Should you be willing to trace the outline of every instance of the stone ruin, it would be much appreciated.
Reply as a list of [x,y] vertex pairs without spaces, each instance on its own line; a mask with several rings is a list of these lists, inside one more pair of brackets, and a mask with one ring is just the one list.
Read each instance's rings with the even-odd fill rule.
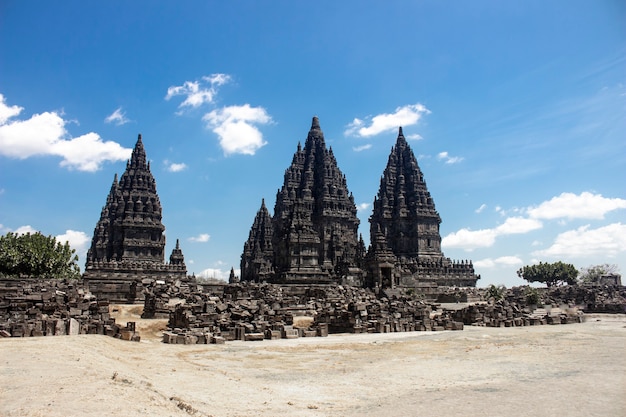
[[0,279],[0,337],[9,337],[60,336],[65,335],[92,334],[107,335],[125,340],[140,341],[140,335],[135,330],[135,322],[129,322],[124,326],[118,325],[110,315],[110,305],[108,300],[97,299],[80,281],[25,279]]
[[477,281],[480,277],[475,274],[471,261],[454,261],[445,257],[441,250],[440,224],[441,220],[416,159],[403,134],[400,127],[397,140],[389,156],[387,165],[381,178],[379,190],[373,204],[373,212],[370,218],[370,245],[366,257],[367,279],[366,285],[370,287],[393,288],[397,286],[417,288],[430,286],[441,287],[475,287]]
[[[477,276],[470,261],[452,261],[441,253],[439,226],[441,221],[415,158],[403,135],[401,128],[383,174],[370,221],[370,245],[367,251],[363,240],[358,235],[359,222],[354,198],[348,189],[345,175],[341,171],[331,148],[327,148],[318,118],[314,117],[303,148],[299,143],[289,168],[285,171],[283,187],[277,191],[273,217],[269,212],[263,198],[241,256],[241,281],[287,284],[339,284],[373,288],[414,288],[424,293],[437,292],[448,286],[464,287],[476,285]],[[120,181],[116,175],[96,226],[87,258],[83,278],[91,292],[112,302],[130,303],[143,301],[142,281],[153,279],[169,282],[195,279],[188,276],[182,252],[178,240],[168,263],[164,263],[165,239],[161,205],[140,134]],[[228,282],[238,282],[232,272]]]
[[448,286],[474,287],[478,278],[470,261],[452,261],[441,252],[440,219],[415,157],[404,136],[401,128],[384,170],[370,220],[370,245],[367,251],[362,239],[358,237],[358,221],[354,199],[347,187],[345,175],[339,169],[331,148],[327,150],[318,118],[314,118],[303,149],[299,143],[290,166],[285,172],[283,186],[277,193],[273,216],[268,212],[264,198],[256,215],[241,257],[241,281],[293,284],[314,283],[329,283],[382,288],[409,287],[416,289]]
[[164,263],[165,238],[161,204],[157,193],[155,180],[150,170],[150,164],[146,159],[146,154],[140,134],[120,181],[116,174],[104,207],[95,228],[91,246],[88,251],[83,279],[93,293],[112,302],[128,302],[143,301],[142,280],[147,278],[168,280],[187,279],[187,272],[182,252],[177,241],[168,264]]
[[168,330],[164,332],[163,343],[194,344],[222,343],[233,340],[254,341],[326,336],[332,333],[377,333],[423,331],[462,330],[465,325],[496,327],[509,327],[579,323],[585,320],[583,312],[623,311],[626,304],[626,288],[607,288],[599,292],[575,286],[555,288],[540,292],[541,306],[528,305],[524,287],[517,287],[507,291],[501,300],[486,299],[486,290],[473,288],[451,290],[438,296],[438,301],[427,300],[411,291],[396,289],[376,290],[331,284],[283,285],[247,282],[209,287],[200,285],[154,281],[145,286],[146,293],[143,318],[168,318]]
[[283,187],[277,191],[273,217],[268,213],[264,199],[256,216],[241,258],[241,281],[295,284],[314,283],[338,283],[352,270],[358,270],[364,250],[360,245],[358,234],[359,221],[353,195],[348,190],[345,176],[338,167],[332,148],[327,149],[318,118],[314,117],[303,149],[299,143],[290,166],[285,172]]

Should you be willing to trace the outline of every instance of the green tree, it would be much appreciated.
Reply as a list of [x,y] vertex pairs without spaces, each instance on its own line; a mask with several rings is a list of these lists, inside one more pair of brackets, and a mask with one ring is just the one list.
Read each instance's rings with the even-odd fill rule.
[[29,233],[20,235],[15,233],[10,233],[0,237],[0,274],[12,277],[22,277],[53,278],[60,279],[64,278],[75,279],[80,276],[80,270],[77,264],[78,257],[68,243],[62,244],[52,236],[47,237],[38,232],[33,234]]
[[575,285],[578,272],[572,264],[566,264],[560,261],[553,263],[545,263],[541,262],[538,264],[529,266],[525,266],[517,271],[517,275],[521,278],[529,282],[534,282],[545,283],[549,287],[555,286],[564,283],[570,285]]
[[600,277],[604,275],[617,274],[619,273],[618,265],[614,264],[602,264],[600,265],[592,265],[588,267],[582,268],[579,277],[579,282],[590,283],[594,283],[599,281]]

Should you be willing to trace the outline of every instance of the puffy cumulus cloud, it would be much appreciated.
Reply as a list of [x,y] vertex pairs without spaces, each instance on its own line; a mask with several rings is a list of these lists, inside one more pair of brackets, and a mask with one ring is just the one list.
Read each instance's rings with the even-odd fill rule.
[[443,161],[447,164],[453,164],[461,162],[465,158],[461,157],[453,157],[449,155],[447,151],[442,151],[444,152],[440,152],[437,156],[437,159]]
[[615,223],[594,229],[590,229],[590,225],[585,225],[573,230],[567,231],[558,235],[552,245],[547,249],[535,251],[532,254],[539,257],[563,258],[580,257],[587,257],[597,255],[604,255],[609,257],[613,257],[620,253],[626,252],[626,225],[619,223]]
[[205,233],[203,234],[201,234],[195,237],[190,237],[188,240],[191,242],[204,243],[209,241],[210,239],[210,235]]
[[36,114],[25,120],[10,120],[22,111],[21,107],[14,106],[8,107],[4,101],[4,97],[0,94],[0,154],[11,158],[24,159],[36,156],[55,155],[63,158],[60,165],[72,169],[92,172],[98,170],[104,162],[125,160],[130,157],[132,149],[124,148],[117,143],[110,141],[103,141],[98,134],[92,132],[75,138],[68,138],[68,133],[65,127],[67,122],[56,112],[47,112]]
[[115,142],[109,141],[103,142],[99,135],[94,132],[69,140],[58,141],[53,147],[55,154],[63,156],[63,159],[60,164],[71,169],[94,172],[98,170],[104,161],[117,161],[129,159],[133,150],[125,148]]
[[456,232],[451,233],[444,237],[441,244],[445,248],[461,248],[470,251],[478,248],[491,247],[495,242],[497,235],[495,229],[489,229],[471,230],[467,228],[463,228]]
[[[224,281],[228,281],[230,274],[230,269],[212,268],[207,268],[200,272],[199,277],[207,279],[215,279]],[[235,276],[240,276],[240,269],[234,269]],[[218,262],[218,266],[224,263]]]
[[371,117],[367,117],[366,120],[355,118],[347,127],[344,133],[347,136],[369,137],[377,135],[381,133],[393,131],[401,127],[409,126],[417,124],[424,114],[428,114],[431,112],[424,105],[417,103],[418,104],[408,105],[396,108],[394,113],[384,113]]
[[17,105],[9,106],[5,104],[5,99],[4,95],[0,93],[0,124],[4,124],[11,118],[20,114],[23,108]]
[[180,172],[184,170],[188,167],[185,163],[176,163],[165,160],[164,163],[168,172]]
[[34,229],[32,226],[28,225],[23,225],[25,226],[21,226],[14,230],[13,233],[15,233],[19,235],[21,235],[29,233],[33,234],[38,232],[38,230]]
[[56,236],[56,241],[63,244],[67,241],[72,249],[76,250],[76,252],[81,258],[85,256],[90,242],[90,237],[85,233],[81,231],[67,230],[64,234]]
[[110,115],[105,118],[105,123],[112,123],[118,126],[124,125],[130,121],[122,110],[122,107],[119,107]]
[[535,230],[542,228],[543,224],[538,220],[519,217],[508,217],[502,225],[497,226],[495,230],[498,235],[523,234]]
[[360,152],[371,148],[372,146],[372,144],[365,144],[365,145],[353,147],[352,149],[356,152]]
[[518,217],[511,217],[506,219],[504,223],[494,228],[475,230],[464,228],[456,232],[451,233],[442,239],[442,247],[449,248],[461,248],[467,251],[471,251],[478,248],[490,247],[494,245],[497,237],[505,235],[516,234],[523,234],[540,228],[543,226],[541,222],[535,219],[529,219]]
[[220,145],[225,155],[238,154],[254,155],[256,151],[267,143],[264,140],[261,132],[256,125],[261,124],[267,124],[272,122],[271,118],[264,108],[260,107],[252,107],[248,104],[240,105],[229,106],[214,110],[206,114],[203,119],[211,130],[218,135]]
[[531,217],[539,219],[556,219],[561,218],[570,219],[603,219],[605,214],[612,211],[626,208],[626,199],[616,198],[606,198],[599,194],[593,194],[589,192],[583,192],[579,195],[565,192],[562,194],[542,203],[536,207],[531,207],[527,209],[527,213]]
[[218,90],[218,87],[227,83],[232,79],[228,74],[211,74],[213,75],[201,77],[201,80],[191,81],[185,81],[181,86],[169,86],[164,100],[169,100],[174,97],[179,96],[183,96],[186,98],[179,104],[179,108],[189,107],[196,108],[206,103],[213,103]]
[[503,256],[495,259],[487,258],[473,262],[474,268],[493,269],[500,267],[509,267],[519,265],[523,265],[523,260],[516,256]]

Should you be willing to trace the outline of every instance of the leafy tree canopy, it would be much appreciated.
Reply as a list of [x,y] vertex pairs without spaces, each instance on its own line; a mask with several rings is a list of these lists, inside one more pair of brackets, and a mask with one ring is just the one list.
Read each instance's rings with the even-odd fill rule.
[[545,283],[549,287],[555,286],[561,284],[566,284],[571,285],[576,284],[576,278],[578,274],[578,270],[571,264],[566,264],[560,261],[553,263],[545,263],[541,262],[538,264],[529,266],[525,266],[517,271],[517,275],[521,278],[529,282],[534,282]]
[[593,265],[588,267],[582,268],[579,277],[579,281],[587,283],[593,283],[598,282],[601,276],[605,275],[618,274],[620,270],[616,264],[602,264],[600,265]]
[[12,277],[28,277],[64,279],[63,278],[75,279],[80,277],[80,270],[77,264],[78,257],[68,243],[62,244],[52,236],[47,237],[38,232],[33,234],[28,233],[20,235],[12,232],[0,237],[0,275]]

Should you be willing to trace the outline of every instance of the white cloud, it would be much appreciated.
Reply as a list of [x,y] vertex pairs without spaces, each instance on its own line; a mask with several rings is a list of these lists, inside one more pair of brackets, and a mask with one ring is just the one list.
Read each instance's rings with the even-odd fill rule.
[[12,232],[15,233],[19,235],[21,235],[29,233],[34,234],[38,232],[40,232],[29,225],[24,225],[26,226],[21,226]]
[[203,243],[208,242],[210,239],[210,235],[205,233],[206,234],[201,234],[195,237],[190,237],[188,240],[192,242]]
[[[199,273],[199,277],[204,278],[212,278],[225,281],[228,281],[230,274],[230,269],[211,268],[207,268]],[[240,276],[240,269],[234,269],[235,276]],[[224,263],[219,263],[222,264]]]
[[105,161],[117,161],[129,159],[133,150],[125,148],[115,142],[109,141],[103,142],[98,134],[92,132],[70,140],[63,140],[59,141],[53,145],[54,153],[58,155],[62,155],[65,159],[59,165],[74,169],[92,172],[97,171]]
[[267,124],[273,121],[264,108],[260,107],[252,107],[248,104],[229,106],[214,110],[206,114],[203,119],[211,130],[218,135],[220,145],[226,155],[235,154],[241,154],[254,155],[258,149],[268,143],[263,140],[262,132],[254,125],[261,124]]
[[538,207],[529,207],[528,212],[530,217],[542,219],[555,219],[559,218],[574,219],[603,219],[605,214],[614,210],[626,208],[626,200],[619,198],[606,198],[599,194],[593,194],[589,192],[583,192],[579,195],[568,193],[564,193],[540,204]]
[[56,240],[62,244],[69,242],[70,247],[75,250],[80,257],[84,257],[88,248],[91,238],[85,233],[81,231],[68,230],[63,234],[56,236]]
[[423,137],[421,135],[417,134],[408,134],[410,135],[405,135],[405,137],[407,140],[418,141],[423,139]]
[[98,170],[104,162],[125,160],[130,157],[132,149],[124,148],[117,143],[111,141],[103,142],[99,135],[93,132],[74,138],[68,138],[68,133],[65,127],[66,122],[57,112],[46,112],[34,115],[28,120],[9,120],[21,112],[22,108],[15,106],[9,107],[4,102],[4,97],[0,94],[0,154],[11,158],[24,159],[36,156],[54,155],[62,157],[61,166],[79,170],[92,172]]
[[497,226],[495,230],[498,235],[523,234],[530,231],[542,228],[543,224],[539,221],[535,219],[530,219],[519,217],[510,217],[505,220],[504,224]]
[[471,251],[477,248],[490,247],[494,245],[497,234],[496,229],[482,229],[473,231],[467,228],[463,228],[456,232],[449,234],[442,239],[442,247],[449,248],[460,248]]
[[395,108],[395,112],[390,114],[386,113],[367,118],[369,121],[369,127],[364,119],[355,118],[347,127],[344,133],[347,136],[369,137],[377,135],[384,132],[388,132],[396,130],[401,127],[416,125],[424,114],[428,114],[431,112],[423,105],[418,103],[411,105],[407,105]]
[[164,99],[169,101],[172,97],[179,96],[184,96],[185,100],[179,105],[179,108],[189,107],[196,108],[206,103],[212,103],[214,102],[218,87],[227,83],[232,79],[228,74],[212,74],[212,75],[202,77],[200,81],[185,81],[181,86],[170,86]]
[[461,162],[465,158],[461,157],[451,157],[446,150],[438,154],[437,157],[438,160],[442,160],[447,164],[453,164]]
[[363,211],[367,210],[371,207],[371,203],[361,203],[357,205],[357,210],[359,211]]
[[486,204],[482,204],[479,208],[474,211],[477,213],[481,213],[487,206]]
[[601,255],[609,257],[613,257],[620,253],[626,252],[626,225],[619,223],[614,223],[595,229],[590,229],[590,225],[582,226],[576,229],[559,234],[552,245],[546,249],[533,252],[533,255],[557,258],[560,257],[587,257],[597,255]]
[[360,152],[371,148],[372,146],[372,144],[366,144],[364,145],[351,148],[356,152]]
[[496,268],[502,266],[507,267],[519,265],[523,265],[523,260],[516,256],[503,256],[495,259],[489,258],[484,259],[472,262],[475,268],[490,269]]
[[16,105],[10,106],[6,106],[4,96],[0,92],[0,125],[5,124],[6,120],[7,121],[13,117],[19,115],[23,109],[22,107]]
[[461,248],[467,251],[471,251],[478,248],[490,247],[494,245],[497,237],[500,236],[514,234],[521,234],[541,228],[543,226],[541,222],[535,219],[528,219],[517,217],[511,217],[506,219],[504,223],[494,228],[489,229],[471,230],[467,228],[460,229],[459,231],[449,234],[442,239],[442,247],[451,248]]
[[[495,211],[504,216],[508,213],[526,214],[530,217],[512,216],[507,217],[504,223],[493,228],[473,231],[467,228],[451,233],[442,239],[442,247],[459,248],[471,251],[477,248],[493,246],[498,236],[517,234],[523,234],[543,228],[542,220],[556,220],[561,225],[565,224],[563,219],[603,219],[605,214],[614,210],[626,208],[626,200],[618,198],[605,198],[598,194],[584,192],[579,195],[564,193],[538,205],[522,209],[515,207],[506,211],[497,205]],[[554,244],[548,249],[533,253],[547,256],[599,254],[604,253],[608,255],[616,253],[615,243],[624,241],[616,237],[614,231],[624,228],[620,223],[602,228],[588,231],[589,225],[559,235]],[[589,241],[594,247],[588,247],[586,243],[581,242]],[[483,204],[476,212],[482,211],[486,206]],[[536,247],[540,244],[536,240],[532,245]],[[621,246],[626,249],[626,243]],[[605,235],[598,232],[603,231]]]
[[105,123],[113,123],[118,126],[120,126],[125,124],[129,122],[129,119],[126,117],[125,112],[122,111],[122,107],[119,107],[110,115],[105,118]]
[[179,172],[185,170],[188,166],[184,163],[174,163],[167,160],[164,161],[166,168],[169,172]]

